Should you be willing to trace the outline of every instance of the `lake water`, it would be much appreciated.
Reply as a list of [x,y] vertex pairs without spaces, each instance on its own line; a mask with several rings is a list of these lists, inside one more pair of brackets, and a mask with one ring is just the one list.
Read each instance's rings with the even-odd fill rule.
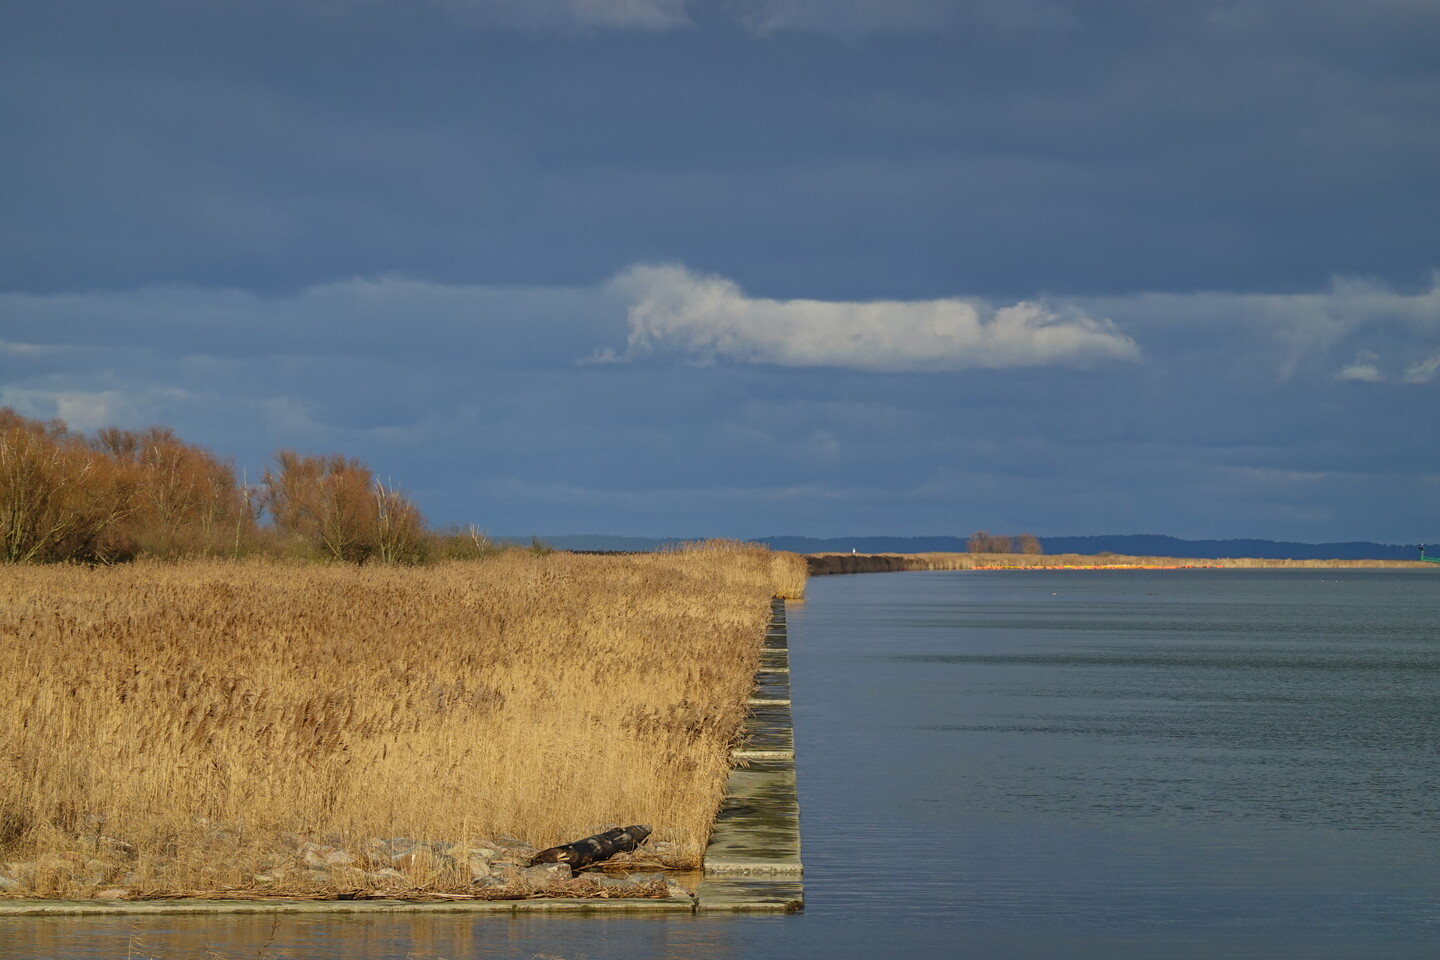
[[807,897],[806,913],[790,917],[502,918],[464,916],[0,921],[0,957],[628,958],[852,957],[1041,958],[1440,958],[1440,571],[1228,571],[946,572],[847,576],[813,579],[808,603],[790,607],[789,626]]

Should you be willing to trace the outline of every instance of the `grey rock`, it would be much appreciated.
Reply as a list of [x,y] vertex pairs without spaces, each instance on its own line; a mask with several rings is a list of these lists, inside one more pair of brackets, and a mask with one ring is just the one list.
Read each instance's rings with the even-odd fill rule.
[[108,856],[126,859],[134,859],[136,855],[136,849],[133,844],[113,837],[101,836],[99,840],[99,846]]
[[23,884],[34,879],[38,869],[38,862],[30,861],[4,863],[4,873],[7,877],[18,880]]
[[392,861],[398,861],[401,857],[413,856],[417,849],[417,843],[409,837],[396,837],[387,839],[379,838],[371,841],[367,847],[367,851],[373,859],[388,859]]
[[331,848],[323,854],[323,859],[326,865],[333,866],[351,866],[356,862],[355,857],[345,850],[341,849]]
[[556,880],[562,880],[571,879],[574,875],[570,865],[563,863],[547,863],[534,866],[522,868],[517,872],[519,876],[531,882],[550,882]]
[[355,858],[347,851],[334,846],[309,842],[305,842],[297,848],[305,863],[312,868],[321,869],[326,869],[337,866],[348,866],[355,863]]

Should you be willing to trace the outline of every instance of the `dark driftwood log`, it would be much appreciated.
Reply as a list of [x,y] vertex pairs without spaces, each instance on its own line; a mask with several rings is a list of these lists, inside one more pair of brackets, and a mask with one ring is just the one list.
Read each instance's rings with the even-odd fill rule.
[[540,852],[532,860],[533,864],[553,862],[568,863],[575,871],[589,864],[603,861],[618,853],[632,851],[646,840],[652,832],[650,825],[634,825],[623,828],[617,828],[571,843],[550,848]]

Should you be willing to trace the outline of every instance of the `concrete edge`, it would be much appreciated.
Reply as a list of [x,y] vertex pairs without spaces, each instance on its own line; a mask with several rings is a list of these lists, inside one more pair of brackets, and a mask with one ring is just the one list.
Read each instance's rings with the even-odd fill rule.
[[[752,744],[782,743],[793,745],[793,721],[790,698],[751,696],[743,744],[731,752],[733,767],[705,856],[702,880],[696,892],[697,912],[791,913],[801,910],[804,905],[797,793],[793,749],[769,749]],[[756,675],[757,690],[773,675],[789,675],[788,644],[784,600],[776,599],[772,605],[772,619],[766,631],[762,664]]]

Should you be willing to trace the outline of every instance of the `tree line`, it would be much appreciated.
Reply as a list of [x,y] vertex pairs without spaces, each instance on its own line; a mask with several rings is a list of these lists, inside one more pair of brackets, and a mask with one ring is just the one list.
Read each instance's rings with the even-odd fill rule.
[[254,484],[238,476],[234,462],[181,439],[168,427],[149,427],[136,431],[107,427],[90,436],[70,430],[62,420],[30,420],[8,407],[0,409],[0,558],[7,562],[115,562],[144,557],[291,555],[353,562],[414,563],[438,556],[463,556],[489,553],[492,544],[475,529],[432,532],[417,507],[393,485],[379,481],[362,461],[337,455],[309,455],[281,449]]
[[1036,535],[1025,533],[1013,537],[990,534],[982,530],[978,530],[967,539],[967,548],[969,553],[1019,553],[1033,555],[1043,554],[1043,548]]

